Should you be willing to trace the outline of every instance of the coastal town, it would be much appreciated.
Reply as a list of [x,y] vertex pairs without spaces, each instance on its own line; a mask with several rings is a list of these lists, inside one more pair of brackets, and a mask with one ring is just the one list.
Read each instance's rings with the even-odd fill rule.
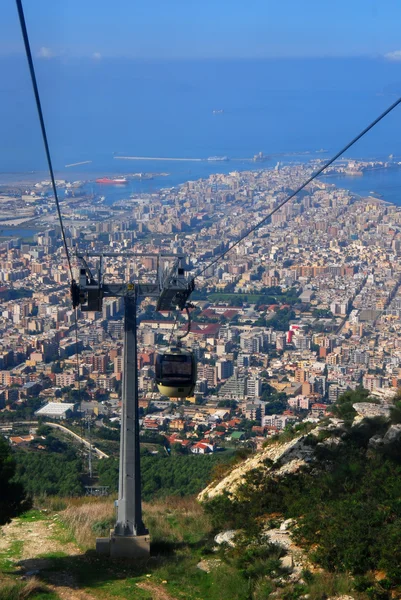
[[[316,421],[330,414],[331,406],[343,392],[362,387],[385,403],[393,398],[401,384],[401,209],[375,196],[362,197],[317,179],[218,262],[213,261],[276,207],[314,171],[319,161],[221,174],[148,193],[135,193],[108,205],[102,198],[84,195],[81,186],[65,180],[58,182],[63,193],[61,207],[71,253],[136,252],[136,258],[108,257],[103,267],[107,282],[146,281],[156,275],[159,254],[184,254],[193,272],[200,272],[191,299],[191,329],[184,342],[197,358],[197,382],[193,396],[182,401],[161,397],[154,383],[156,352],[169,344],[177,314],[155,312],[155,299],[145,299],[138,311],[138,356],[141,433],[164,435],[170,444],[196,454],[210,454],[226,444],[262,447],[267,439],[297,422]],[[17,230],[32,218],[36,224],[31,236],[6,235],[0,241],[0,418],[3,423],[28,420],[72,421],[85,415],[100,424],[120,421],[123,359],[123,299],[105,299],[102,311],[85,313],[71,309],[68,266],[63,252],[50,181],[29,184],[7,185],[0,192],[0,205]],[[353,160],[343,162],[335,171],[362,176],[365,168],[377,165]],[[185,318],[179,316],[178,329],[186,330]]]

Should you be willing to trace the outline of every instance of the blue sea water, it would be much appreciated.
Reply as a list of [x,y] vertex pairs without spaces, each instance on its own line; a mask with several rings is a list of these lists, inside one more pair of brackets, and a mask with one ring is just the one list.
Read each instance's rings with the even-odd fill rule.
[[362,196],[376,196],[384,200],[392,203],[401,206],[401,167],[394,169],[380,169],[367,171],[361,176],[346,176],[346,175],[322,177],[320,179],[329,183],[333,183],[337,186],[351,191]]
[[[210,173],[260,167],[237,159],[248,158],[260,151],[272,156],[269,166],[280,160],[291,160],[297,153],[310,152],[302,158],[329,156],[336,151],[401,95],[401,63],[372,59],[336,59],[220,60],[155,61],[112,59],[98,61],[55,59],[37,61],[37,75],[53,161],[58,176],[70,179],[94,179],[100,175],[140,172],[168,172],[168,177],[131,183],[128,192],[149,191],[158,187],[176,185],[186,180],[207,177]],[[0,88],[0,173],[9,180],[17,173],[47,170],[27,67],[24,58],[0,58],[1,83]],[[392,154],[401,157],[401,108],[391,114],[349,152],[347,156],[381,158]],[[355,186],[364,185],[383,194],[381,186],[388,186],[387,193],[400,183],[399,171],[390,176],[376,172],[360,181],[348,179],[343,182]],[[227,155],[231,160],[226,163],[115,160],[115,155],[200,158]],[[103,193],[115,197],[128,191],[101,189]],[[89,164],[69,168],[64,166],[78,161],[93,161]],[[316,154],[319,149],[326,149],[328,154]],[[213,110],[223,110],[223,114],[213,114]]]
[[[37,75],[55,169],[63,169],[66,164],[87,160],[99,171],[109,167],[113,153],[144,156],[205,158],[212,155],[227,155],[233,158],[248,157],[261,150],[267,154],[312,151],[322,148],[333,151],[346,142],[401,94],[401,63],[370,59],[319,59],[144,61],[112,59],[98,61],[49,59],[37,61]],[[0,171],[38,170],[45,167],[44,155],[26,62],[21,58],[0,58],[1,83],[0,88],[0,140]],[[391,115],[355,148],[355,156],[401,154],[401,110]],[[223,114],[212,114],[215,109],[225,110]]]

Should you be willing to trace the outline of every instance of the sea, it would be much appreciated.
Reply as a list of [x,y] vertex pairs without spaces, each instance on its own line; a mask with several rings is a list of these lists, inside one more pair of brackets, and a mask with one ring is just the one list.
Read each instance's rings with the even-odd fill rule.
[[[308,161],[314,158],[327,158],[343,146],[401,95],[401,62],[390,62],[380,58],[181,60],[75,59],[56,58],[36,61],[37,75],[53,163],[58,178],[88,181],[85,191],[106,195],[107,204],[136,192],[149,192],[215,173]],[[26,62],[22,56],[0,57],[1,82],[0,87],[0,184],[47,178],[46,162]],[[351,158],[383,160],[390,155],[401,161],[401,108],[399,107],[345,155]],[[386,200],[401,205],[401,169],[368,171],[363,177],[328,177],[328,181],[362,194],[376,192]],[[93,183],[98,176],[141,173],[167,173],[149,180],[130,180],[129,186],[108,188]],[[270,158],[263,164],[252,163],[249,159],[260,151]],[[210,156],[228,156],[228,161],[206,161]],[[121,156],[148,157],[148,160],[120,160]],[[153,160],[157,158],[201,159],[189,161]]]

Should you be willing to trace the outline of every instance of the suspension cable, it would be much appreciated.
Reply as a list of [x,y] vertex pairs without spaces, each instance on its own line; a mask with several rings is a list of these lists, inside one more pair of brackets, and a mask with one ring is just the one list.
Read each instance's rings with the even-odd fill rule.
[[211,267],[221,260],[232,250],[237,246],[245,239],[254,232],[262,225],[309,184],[328,168],[328,167],[340,157],[391,112],[401,103],[401,96],[379,116],[373,121],[329,160],[317,170],[300,186],[283,201],[279,204],[255,225],[251,228],[223,252],[206,266],[198,271],[193,277],[193,281]]
[[[62,215],[59,200],[51,157],[43,114],[39,92],[29,39],[25,19],[22,3],[22,0],[16,0],[17,7],[22,35],[32,83],[36,106],[39,118],[41,131],[52,185],[61,232],[61,235],[71,279],[71,293],[76,284],[74,279],[69,249],[67,243]],[[74,305],[75,338],[76,350],[76,366],[78,385],[78,394],[81,412],[82,414],[82,401],[80,377],[80,358],[78,334],[78,322],[77,307]]]
[[186,312],[187,316],[187,327],[185,333],[179,336],[176,337],[179,341],[183,339],[188,336],[191,331],[191,321],[190,308],[192,308],[195,306],[193,304],[186,303],[188,304],[183,308]]
[[70,256],[67,244],[58,195],[55,180],[52,162],[49,147],[42,109],[37,82],[26,25],[24,13],[22,5],[22,0],[16,0],[17,7],[22,35],[32,83],[40,124],[41,131],[50,175],[54,197],[57,209],[58,217],[61,230],[61,234],[69,269],[72,282],[74,280]]
[[174,331],[177,325],[178,321],[178,312],[177,312],[174,320],[172,329],[170,335],[168,345],[171,346],[173,339],[174,335]]

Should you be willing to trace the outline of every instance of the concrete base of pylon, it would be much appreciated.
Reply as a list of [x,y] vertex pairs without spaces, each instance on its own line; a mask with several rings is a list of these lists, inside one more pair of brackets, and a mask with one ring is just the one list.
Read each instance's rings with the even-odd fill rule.
[[150,535],[134,536],[124,536],[116,535],[113,531],[108,538],[96,538],[96,552],[100,554],[107,555],[113,558],[135,558],[142,559],[150,557]]

